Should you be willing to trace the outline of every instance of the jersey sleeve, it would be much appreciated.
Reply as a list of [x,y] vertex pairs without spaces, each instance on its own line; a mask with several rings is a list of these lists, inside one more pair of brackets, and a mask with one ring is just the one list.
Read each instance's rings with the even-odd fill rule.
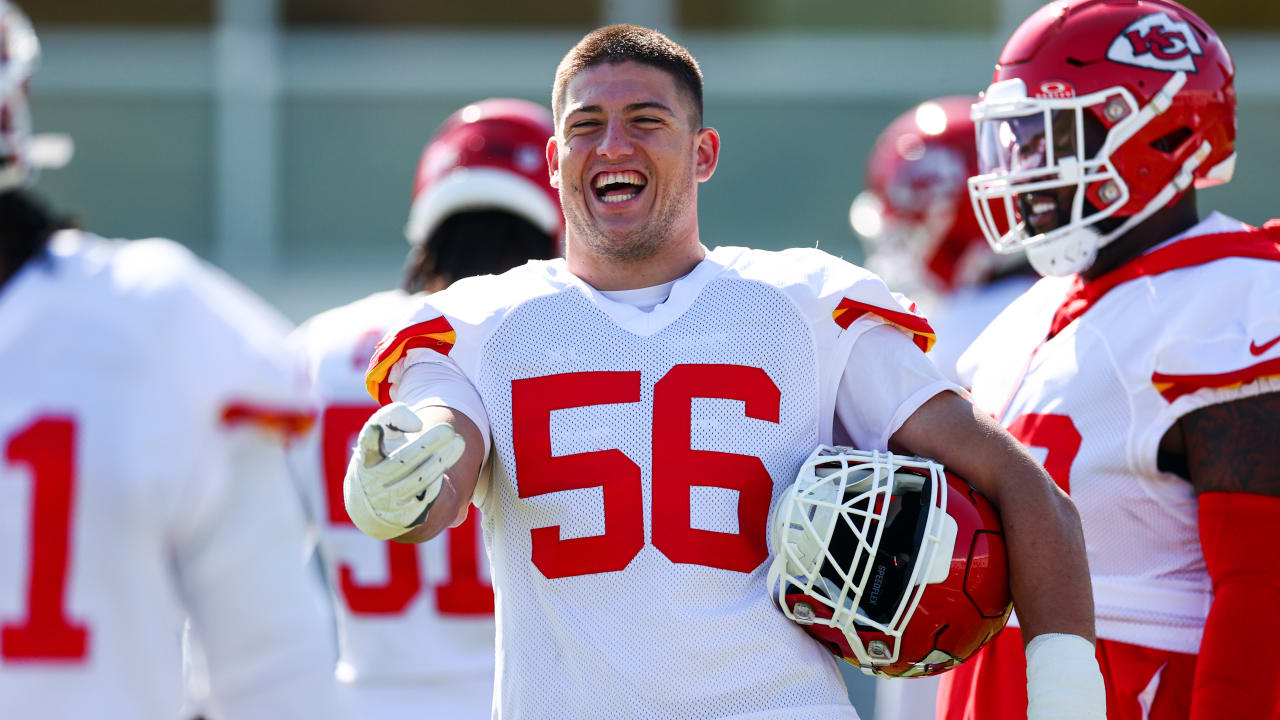
[[[820,416],[833,419],[830,426],[820,429],[821,442],[835,442],[842,428],[849,437],[843,438],[865,448],[882,447],[895,428],[894,417],[914,393],[924,388],[913,383],[925,377],[929,383],[942,378],[924,355],[934,345],[935,332],[910,299],[891,291],[876,274],[816,249],[791,249],[776,253],[747,252],[742,274],[764,278],[783,289],[809,319],[819,351]],[[902,364],[900,375],[884,375],[880,380],[890,379],[890,384],[872,389],[867,379],[882,371],[888,373],[899,360]],[[862,344],[861,339],[876,328],[875,337]],[[905,348],[909,353],[898,360],[890,360]],[[918,369],[927,375],[912,376]]]
[[305,529],[300,506],[284,469],[283,446],[272,436],[249,427],[228,428],[204,465],[202,482],[217,490],[204,493],[175,538],[175,566],[194,626],[203,640],[209,671],[212,703],[222,717],[274,719],[280,717],[347,718],[332,672],[336,660],[319,584],[310,577],[304,563]]
[[945,377],[906,335],[893,326],[881,325],[867,330],[855,341],[837,390],[836,414],[841,426],[854,446],[864,450],[887,450],[889,439],[918,408],[935,395],[948,390],[964,395],[964,391]]
[[[1200,293],[1183,291],[1191,299],[1170,314],[1150,375],[1151,386],[1164,402],[1155,422],[1147,429],[1139,446],[1141,461],[1154,464],[1159,441],[1178,418],[1207,406],[1280,391],[1280,261],[1234,258],[1205,266],[1206,271],[1186,280],[1206,288]],[[1173,283],[1169,283],[1168,294],[1179,290]]]

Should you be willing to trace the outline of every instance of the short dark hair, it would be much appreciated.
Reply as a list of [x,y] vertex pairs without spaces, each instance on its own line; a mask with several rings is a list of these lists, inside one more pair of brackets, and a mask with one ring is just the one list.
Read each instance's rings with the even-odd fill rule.
[[562,59],[557,69],[553,85],[552,108],[558,126],[562,114],[565,91],[568,84],[578,73],[601,64],[615,64],[629,61],[651,66],[667,72],[673,79],[677,87],[687,93],[695,109],[695,125],[701,126],[703,115],[703,76],[697,62],[687,49],[655,30],[631,24],[616,24],[597,29],[583,37]]
[[405,291],[413,293],[429,289],[436,281],[446,286],[466,277],[488,274],[500,274],[530,260],[552,259],[556,254],[556,243],[554,238],[525,219],[507,211],[486,209],[458,212],[445,219],[432,233],[425,243],[416,244],[407,258],[402,286]]

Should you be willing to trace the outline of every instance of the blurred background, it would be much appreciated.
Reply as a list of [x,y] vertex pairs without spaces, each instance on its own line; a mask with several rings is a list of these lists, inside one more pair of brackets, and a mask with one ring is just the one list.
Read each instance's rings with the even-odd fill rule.
[[[621,20],[657,27],[691,48],[706,73],[706,120],[723,134],[719,172],[700,192],[703,242],[773,248],[816,245],[856,262],[862,253],[847,224],[849,202],[861,187],[865,157],[874,138],[894,116],[927,97],[984,89],[1003,39],[1040,4],[1032,0],[573,0],[450,2],[375,0],[40,0],[24,4],[44,45],[44,60],[32,86],[35,131],[71,133],[78,148],[71,165],[40,178],[42,193],[100,235],[126,237],[166,236],[183,243],[253,286],[295,320],[397,283],[406,246],[402,234],[417,157],[431,132],[448,113],[475,99],[503,94],[548,103],[554,69],[561,56],[587,29]],[[1201,195],[1202,210],[1213,207],[1255,224],[1280,213],[1280,141],[1280,4],[1272,0],[1191,0],[1187,3],[1221,33],[1238,64],[1240,162],[1234,183]]]
[[[706,82],[706,120],[723,134],[722,156],[717,176],[700,190],[703,242],[775,248],[814,245],[857,262],[863,254],[848,226],[848,205],[860,188],[871,142],[892,118],[925,98],[983,90],[1003,40],[1040,3],[1030,0],[574,0],[447,2],[374,0],[37,0],[23,3],[44,45],[44,62],[32,85],[35,131],[70,133],[78,146],[72,165],[41,177],[40,192],[95,232],[110,237],[169,236],[248,283],[295,320],[397,284],[407,246],[402,235],[416,163],[424,142],[442,119],[467,102],[490,96],[513,96],[548,103],[554,69],[561,56],[587,29],[613,22],[634,22],[658,28],[688,46],[703,66]],[[1185,0],[1221,34],[1238,63],[1240,161],[1232,184],[1201,194],[1202,211],[1216,208],[1254,224],[1280,214],[1280,3],[1273,0]],[[870,718],[870,684],[857,675],[850,688],[864,716]]]

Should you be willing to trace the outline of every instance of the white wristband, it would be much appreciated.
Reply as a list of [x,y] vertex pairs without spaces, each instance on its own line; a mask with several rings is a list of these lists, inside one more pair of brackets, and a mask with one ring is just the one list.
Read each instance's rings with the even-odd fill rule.
[[1093,644],[1082,637],[1070,634],[1044,634],[1035,637],[1027,646],[1028,720],[1106,720],[1105,687],[1096,658]]

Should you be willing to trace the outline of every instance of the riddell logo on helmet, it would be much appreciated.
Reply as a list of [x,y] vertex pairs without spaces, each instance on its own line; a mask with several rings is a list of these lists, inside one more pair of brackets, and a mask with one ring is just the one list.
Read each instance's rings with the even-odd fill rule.
[[1197,72],[1195,57],[1204,55],[1196,35],[1188,23],[1174,20],[1162,12],[1145,16],[1127,26],[1112,42],[1107,53],[1107,58],[1115,62],[1157,70],[1173,72],[1180,71]]
[[1052,99],[1071,98],[1075,97],[1075,91],[1072,85],[1064,81],[1050,80],[1041,83],[1034,97]]

